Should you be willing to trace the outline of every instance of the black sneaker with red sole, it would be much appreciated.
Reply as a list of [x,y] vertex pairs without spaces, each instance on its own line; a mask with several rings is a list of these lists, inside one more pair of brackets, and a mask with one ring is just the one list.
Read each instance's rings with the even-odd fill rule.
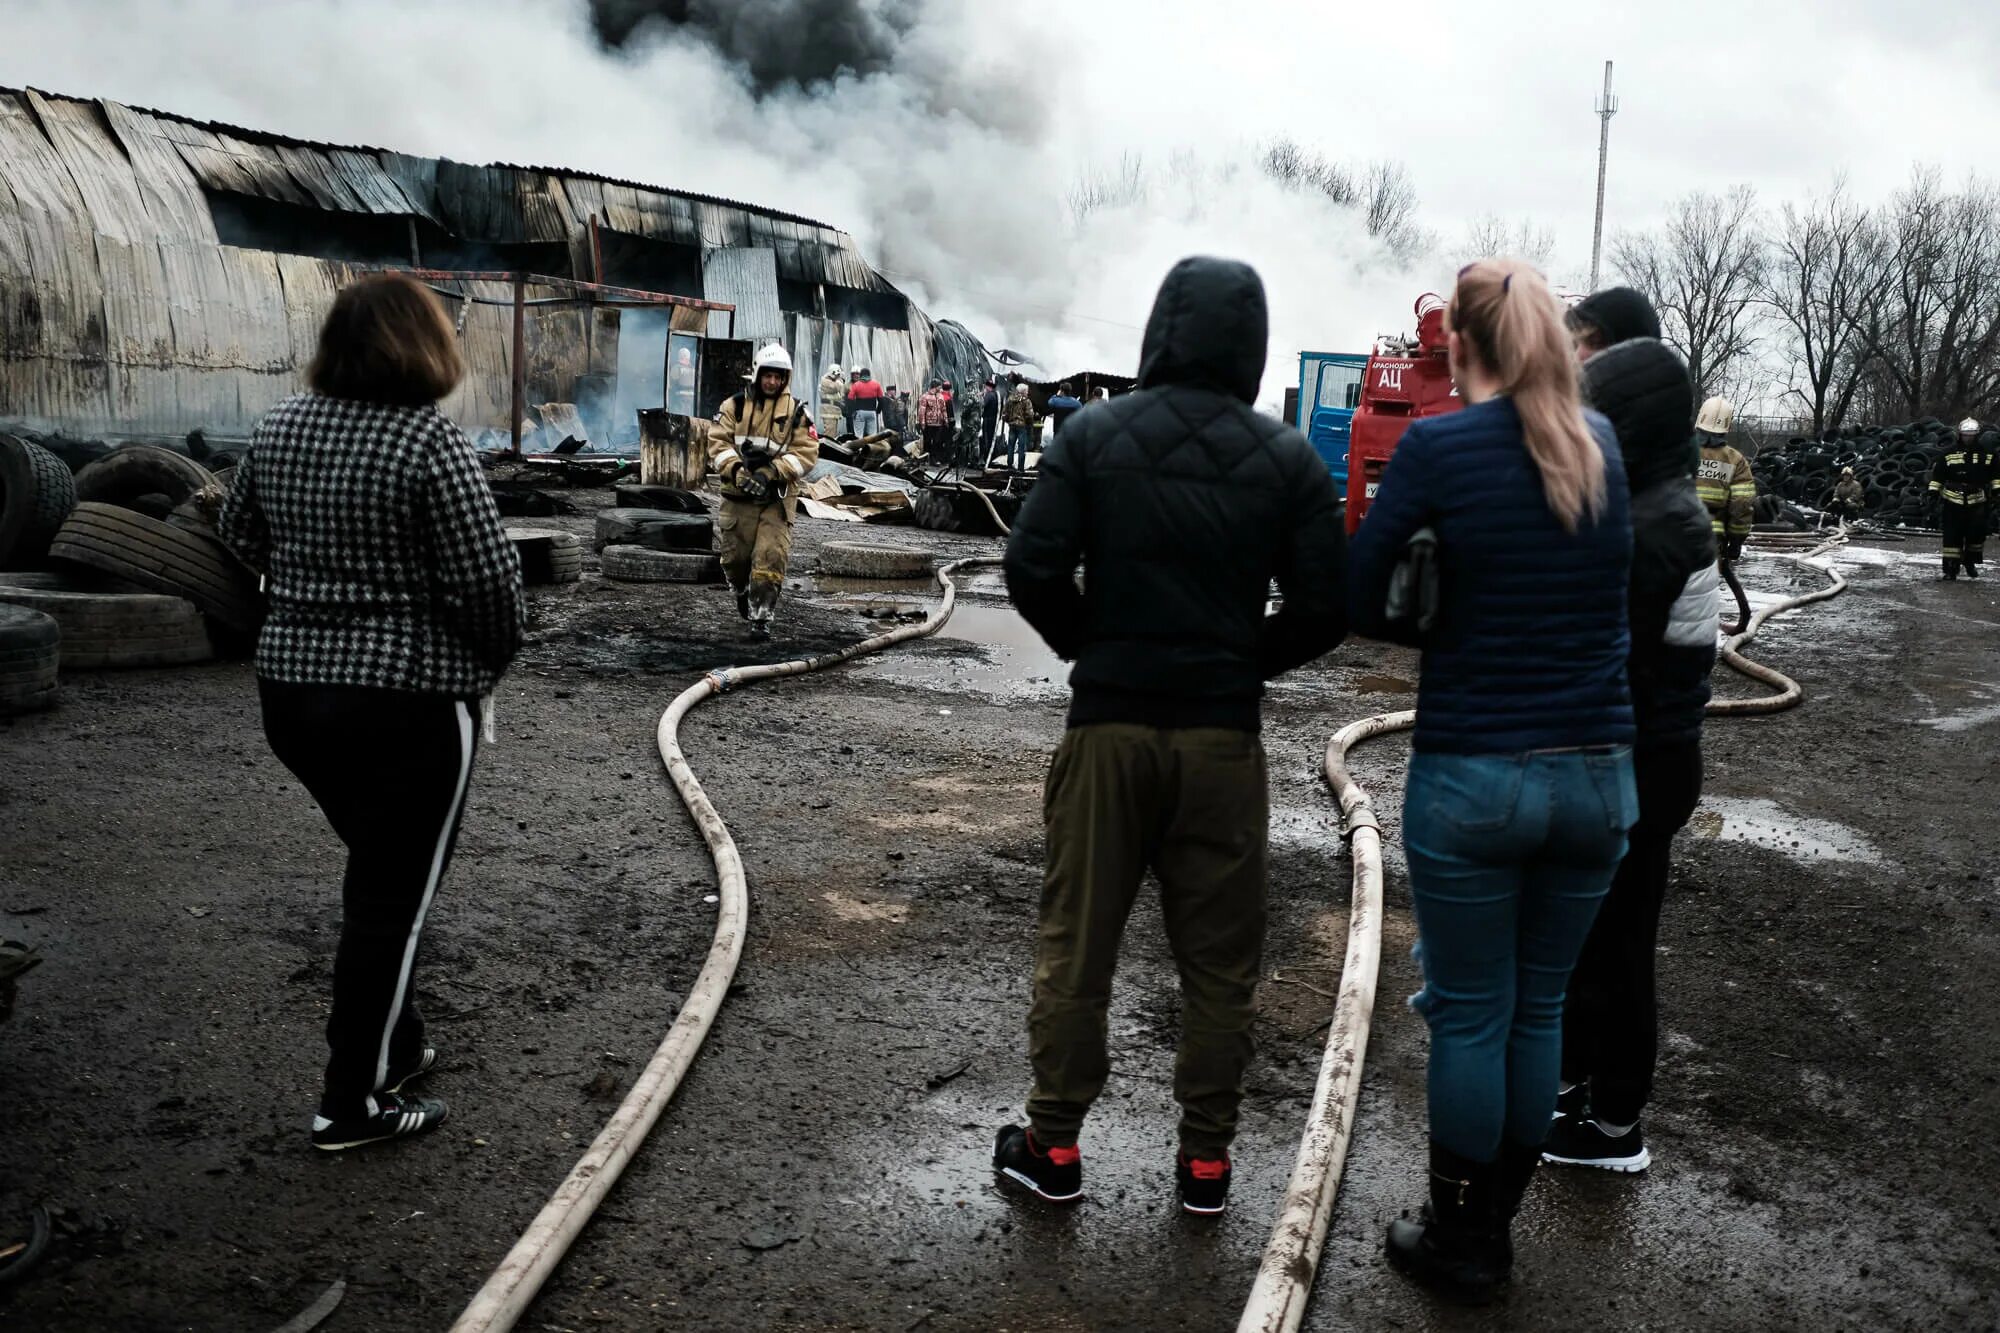
[[1226,1154],[1220,1158],[1191,1158],[1182,1152],[1176,1158],[1176,1180],[1183,1210],[1193,1215],[1212,1216],[1225,1212],[1233,1165]]
[[1045,1201],[1062,1204],[1074,1203],[1083,1197],[1080,1152],[1075,1146],[1043,1148],[1034,1142],[1032,1130],[1015,1125],[1006,1125],[997,1132],[992,1166],[999,1176],[1023,1187]]

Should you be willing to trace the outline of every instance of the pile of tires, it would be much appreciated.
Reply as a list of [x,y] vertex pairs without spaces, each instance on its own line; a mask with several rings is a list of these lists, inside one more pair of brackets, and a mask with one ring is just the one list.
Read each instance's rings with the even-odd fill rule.
[[1828,508],[1843,469],[1851,467],[1864,491],[1864,516],[1884,526],[1922,527],[1927,522],[1929,477],[1937,459],[1953,441],[1955,428],[1933,417],[1905,424],[1833,428],[1816,437],[1796,436],[1781,445],[1765,445],[1751,463],[1760,491],[1758,522],[1770,524],[1792,524]]
[[263,603],[256,576],[243,566],[212,532],[203,530],[198,523],[170,522],[105,501],[81,501],[57,535],[49,551],[51,562],[110,576],[150,592],[186,600],[220,628],[238,636],[254,636],[263,618]]
[[621,582],[713,583],[722,579],[721,568],[715,552],[714,521],[698,495],[665,487],[622,484],[614,489],[620,501],[644,501],[644,505],[627,503],[598,512],[596,534],[604,578]]

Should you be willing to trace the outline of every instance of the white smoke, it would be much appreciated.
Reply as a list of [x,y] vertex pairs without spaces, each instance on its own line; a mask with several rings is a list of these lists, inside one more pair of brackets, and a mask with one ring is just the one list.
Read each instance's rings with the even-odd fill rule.
[[[481,162],[500,161],[605,173],[792,211],[853,232],[866,255],[936,317],[960,319],[991,345],[1020,347],[1056,373],[1085,368],[1130,373],[1154,289],[1174,260],[1199,251],[1244,259],[1263,273],[1272,305],[1272,345],[1264,397],[1275,402],[1301,350],[1365,350],[1373,333],[1406,326],[1419,283],[1365,233],[1358,216],[1281,188],[1254,170],[1251,142],[1166,159],[1151,189],[1076,217],[1069,196],[1091,162],[1092,128],[1066,116],[1062,79],[1048,77],[1050,45],[1010,35],[1036,25],[1035,9],[998,27],[989,11],[951,0],[921,8],[884,72],[757,92],[746,71],[691,34],[652,24],[615,51],[603,47],[584,0],[345,0],[337,4],[247,0],[12,0],[0,60],[0,83],[113,100],[305,138]],[[1287,128],[1244,126],[1246,137]]]

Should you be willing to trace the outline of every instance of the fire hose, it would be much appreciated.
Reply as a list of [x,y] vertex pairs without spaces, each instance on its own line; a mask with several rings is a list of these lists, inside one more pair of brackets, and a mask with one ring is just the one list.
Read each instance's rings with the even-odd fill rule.
[[814,658],[713,671],[676,698],[658,721],[657,745],[668,774],[710,850],[718,875],[720,903],[713,942],[702,968],[667,1034],[617,1110],[454,1324],[453,1333],[512,1329],[610,1190],[679,1087],[720,1008],[739,962],[748,914],[747,880],[734,838],[690,769],[678,736],[679,724],[694,707],[713,697],[747,685],[820,671],[904,642],[936,634],[952,616],[958,592],[951,576],[961,570],[998,564],[994,558],[972,558],[945,565],[936,575],[944,593],[938,608],[925,619]]
[[[622,1103],[452,1327],[454,1333],[512,1330],[610,1190],[677,1090],[719,1010],[738,965],[748,913],[747,881],[733,836],[689,767],[678,737],[680,722],[701,702],[745,685],[820,671],[900,643],[937,634],[956,608],[955,572],[999,563],[991,557],[954,561],[937,572],[943,600],[922,623],[899,628],[814,658],[711,672],[676,698],[659,720],[656,743],[668,773],[710,850],[718,874],[720,906],[710,951],[674,1022]],[[1337,732],[1328,744],[1323,772],[1339,803],[1354,870],[1348,948],[1336,1009],[1298,1158],[1238,1330],[1295,1331],[1303,1320],[1351,1135],[1379,968],[1382,888],[1380,828],[1369,797],[1345,769],[1345,753],[1363,740],[1414,726],[1414,711],[1365,718]],[[1735,653],[1773,615],[1844,591],[1845,581],[1829,570],[1834,586],[1767,607],[1725,645],[1724,658],[1737,670],[1781,689],[1779,697],[1712,703],[1718,713],[1772,712],[1795,705],[1803,695],[1796,683]]]
[[[1238,1327],[1238,1333],[1295,1333],[1304,1318],[1351,1138],[1379,966],[1383,884],[1381,832],[1370,798],[1345,768],[1350,748],[1375,737],[1413,728],[1416,712],[1404,711],[1368,717],[1340,729],[1328,742],[1323,766],[1325,779],[1340,808],[1342,837],[1348,842],[1352,867],[1347,953],[1331,1026],[1299,1154]],[[1770,714],[1796,706],[1804,697],[1801,685],[1780,673],[1742,657],[1740,651],[1774,615],[1838,595],[1849,585],[1836,570],[1809,561],[1845,542],[1844,536],[1826,542],[1802,555],[1774,556],[1828,575],[1829,587],[1779,601],[1757,612],[1722,644],[1721,659],[1739,673],[1780,690],[1771,697],[1711,701],[1707,711],[1714,716]]]

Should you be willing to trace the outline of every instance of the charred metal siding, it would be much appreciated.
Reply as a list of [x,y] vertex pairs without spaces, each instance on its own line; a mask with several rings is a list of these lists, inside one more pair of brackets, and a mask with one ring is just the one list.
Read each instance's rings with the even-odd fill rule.
[[[325,215],[331,237],[342,218],[408,219],[412,243],[444,234],[465,248],[531,246],[538,261],[567,255],[568,267],[552,276],[592,278],[591,226],[701,252],[710,297],[739,303],[738,337],[781,336],[801,368],[867,362],[885,382],[916,386],[938,353],[936,326],[911,306],[906,329],[871,328],[780,310],[776,283],[850,288],[902,299],[895,287],[866,264],[847,235],[815,221],[718,199],[541,167],[468,165],[364,147],[318,144],[97,101],[0,88],[0,417],[78,432],[121,435],[179,434],[198,426],[223,435],[244,435],[267,407],[301,386],[321,322],[337,291],[360,271],[341,259],[221,244],[209,200],[228,195]],[[615,323],[576,307],[532,307],[526,333],[530,402],[572,400],[580,377],[616,365]],[[505,427],[509,415],[511,312],[506,306],[446,302],[461,329],[469,376],[444,407],[468,428]],[[506,284],[441,284],[502,303],[512,295]]]

